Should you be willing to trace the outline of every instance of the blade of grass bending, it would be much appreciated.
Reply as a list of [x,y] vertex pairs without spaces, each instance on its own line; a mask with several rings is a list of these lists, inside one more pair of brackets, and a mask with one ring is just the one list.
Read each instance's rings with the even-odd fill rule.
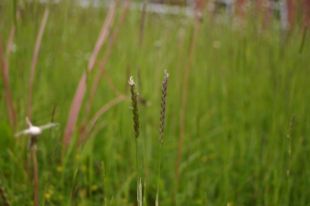
[[127,97],[123,95],[121,95],[113,99],[104,105],[97,111],[93,117],[92,117],[83,133],[81,135],[79,139],[79,144],[81,144],[85,142],[90,133],[96,125],[96,124],[98,121],[102,116],[104,114],[109,111],[109,110],[123,101],[127,99]]
[[[67,146],[70,144],[73,132],[74,127],[75,127],[82,103],[86,90],[86,75],[88,75],[84,72],[80,80],[73,99],[71,104],[70,111],[68,117],[67,123],[65,129],[63,140],[64,145]],[[116,3],[113,3],[109,9],[108,13],[103,24],[97,41],[95,45],[95,47],[89,60],[87,71],[92,71],[96,62],[97,56],[104,43],[106,42],[112,24],[113,24],[115,13],[116,7]]]
[[27,115],[31,120],[32,112],[32,105],[33,87],[34,81],[37,63],[38,62],[38,58],[41,46],[41,44],[43,36],[47,22],[49,14],[49,10],[46,8],[42,19],[40,25],[39,31],[37,36],[33,53],[32,58],[30,75],[29,79],[28,92],[27,111]]
[[[4,96],[7,108],[8,116],[11,127],[14,129],[16,124],[16,114],[13,102],[12,94],[9,81],[9,66],[8,61],[9,51],[6,53],[8,54],[6,58],[3,49],[1,39],[1,35],[0,38],[0,52],[1,70],[1,74],[4,87]],[[10,44],[11,43],[7,44],[10,45]]]

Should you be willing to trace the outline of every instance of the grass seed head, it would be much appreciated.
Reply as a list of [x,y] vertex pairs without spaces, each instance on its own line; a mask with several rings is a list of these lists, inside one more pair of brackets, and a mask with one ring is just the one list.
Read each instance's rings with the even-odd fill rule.
[[135,90],[135,83],[132,76],[131,76],[128,83],[129,83],[131,95],[132,105],[133,116],[134,128],[135,137],[138,138],[139,134],[139,122],[138,107],[137,98],[137,94]]
[[169,75],[165,69],[163,80],[162,83],[162,88],[161,93],[162,91],[161,98],[161,103],[160,120],[160,141],[162,144],[163,140],[165,126],[166,110],[167,93],[168,81]]

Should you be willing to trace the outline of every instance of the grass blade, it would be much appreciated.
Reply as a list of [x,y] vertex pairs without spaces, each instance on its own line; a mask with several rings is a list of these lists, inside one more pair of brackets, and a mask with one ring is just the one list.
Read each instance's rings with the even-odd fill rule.
[[[75,95],[71,104],[70,110],[65,130],[63,140],[64,145],[66,146],[70,144],[74,128],[76,124],[81,107],[86,90],[86,74],[87,76],[86,72],[84,72],[79,82],[78,86],[76,90]],[[97,56],[104,43],[106,42],[108,35],[110,32],[111,25],[113,24],[115,13],[116,7],[116,3],[113,3],[110,8],[106,18],[101,29],[98,39],[95,45],[95,47],[89,60],[87,71],[92,71],[96,62]]]
[[182,89],[181,94],[182,92],[181,101],[180,115],[179,126],[179,131],[178,148],[177,155],[175,173],[176,183],[175,194],[173,195],[177,195],[176,194],[178,190],[180,171],[180,165],[182,158],[183,152],[183,148],[185,136],[185,131],[186,109],[188,100],[189,82],[190,71],[191,71],[196,44],[197,38],[200,28],[200,22],[196,19],[193,33],[190,44],[188,62],[185,66],[184,71],[182,83]]
[[127,97],[123,95],[119,95],[119,96],[111,100],[100,108],[91,119],[88,124],[86,128],[82,134],[79,140],[79,144],[80,144],[86,141],[86,139],[89,135],[89,134],[103,114],[104,114],[112,108],[117,105],[123,101],[127,99]]
[[45,29],[49,14],[49,10],[46,8],[42,19],[40,25],[39,31],[37,36],[34,49],[32,58],[30,75],[29,82],[28,98],[27,105],[27,115],[30,119],[32,115],[32,105],[33,87],[34,81],[38,59],[39,54],[42,40]]
[[97,74],[91,87],[89,100],[86,108],[86,112],[89,113],[98,87],[101,79],[104,73],[106,67],[105,67],[107,63],[112,52],[112,50],[115,40],[116,39],[121,27],[124,22],[127,15],[128,10],[130,1],[128,0],[126,0],[122,10],[121,15],[118,22],[118,26],[113,32],[110,39],[108,48],[107,49],[105,52],[104,56],[100,63],[98,74]]
[[[16,113],[14,107],[13,101],[12,94],[9,81],[9,69],[8,58],[10,51],[11,50],[7,49],[7,57],[5,57],[1,40],[1,36],[0,39],[0,54],[1,70],[1,74],[4,87],[4,95],[7,108],[8,116],[11,127],[14,129],[16,124]],[[14,26],[13,29],[11,31],[10,37],[9,39],[8,48],[10,48],[13,41],[15,30]]]

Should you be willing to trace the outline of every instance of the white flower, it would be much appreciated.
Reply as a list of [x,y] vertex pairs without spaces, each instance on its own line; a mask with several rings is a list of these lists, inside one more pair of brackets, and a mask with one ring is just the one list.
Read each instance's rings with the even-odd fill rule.
[[40,126],[36,126],[32,124],[28,117],[26,117],[26,121],[29,127],[27,127],[29,128],[16,133],[15,136],[16,137],[18,137],[24,135],[37,136],[41,134],[43,130],[49,129],[58,125],[57,123],[50,123]]

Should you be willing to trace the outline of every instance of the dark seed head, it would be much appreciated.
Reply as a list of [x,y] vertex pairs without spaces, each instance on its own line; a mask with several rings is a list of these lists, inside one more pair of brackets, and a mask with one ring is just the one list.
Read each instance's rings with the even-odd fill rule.
[[133,117],[134,129],[135,137],[138,138],[139,134],[139,122],[138,107],[137,98],[137,94],[135,90],[135,83],[132,76],[131,76],[128,83],[129,83],[131,95],[132,105]]
[[160,120],[160,141],[162,144],[163,140],[165,126],[166,110],[167,92],[168,81],[169,75],[165,69],[164,77],[162,82],[162,86],[161,93],[162,91],[161,98],[161,103]]

